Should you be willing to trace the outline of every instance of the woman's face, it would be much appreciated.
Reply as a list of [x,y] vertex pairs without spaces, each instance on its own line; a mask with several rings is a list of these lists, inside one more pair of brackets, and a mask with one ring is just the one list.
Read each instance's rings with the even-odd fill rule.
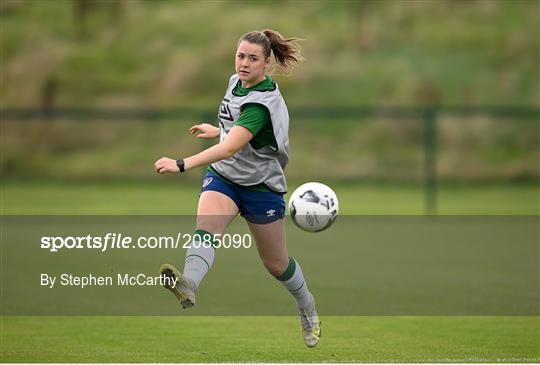
[[239,45],[236,54],[235,68],[244,87],[251,87],[264,80],[266,69],[269,65],[270,59],[265,59],[262,46],[243,40]]

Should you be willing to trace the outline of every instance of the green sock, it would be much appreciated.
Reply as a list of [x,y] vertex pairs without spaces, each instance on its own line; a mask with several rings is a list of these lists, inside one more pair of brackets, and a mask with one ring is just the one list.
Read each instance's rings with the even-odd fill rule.
[[294,298],[299,308],[305,308],[309,306],[311,301],[311,297],[307,287],[307,284],[305,280],[300,266],[297,261],[293,258],[289,257],[289,264],[287,268],[283,274],[277,277],[276,277],[282,284],[291,294]]

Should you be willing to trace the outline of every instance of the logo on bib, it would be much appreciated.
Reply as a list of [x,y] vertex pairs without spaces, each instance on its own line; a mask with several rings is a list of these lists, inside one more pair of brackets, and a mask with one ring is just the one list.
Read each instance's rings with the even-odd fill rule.
[[213,179],[212,177],[208,177],[203,180],[203,184],[202,186],[203,188],[207,187],[212,181]]
[[230,101],[229,99],[225,98],[224,98],[220,106],[219,115],[219,117],[226,120],[233,121],[233,119],[232,114],[228,105]]

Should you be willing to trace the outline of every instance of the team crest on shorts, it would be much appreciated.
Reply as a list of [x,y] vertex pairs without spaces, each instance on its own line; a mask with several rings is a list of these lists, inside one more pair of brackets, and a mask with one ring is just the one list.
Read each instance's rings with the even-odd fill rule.
[[213,178],[214,177],[208,177],[203,180],[203,184],[202,187],[204,188],[206,187],[212,182]]

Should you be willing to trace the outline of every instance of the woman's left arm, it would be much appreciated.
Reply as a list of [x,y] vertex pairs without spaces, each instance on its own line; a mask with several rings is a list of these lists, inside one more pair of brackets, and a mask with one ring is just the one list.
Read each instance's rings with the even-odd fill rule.
[[[186,171],[193,168],[210,164],[214,162],[222,160],[232,156],[247,144],[253,137],[250,131],[246,128],[239,126],[233,126],[223,141],[195,155],[185,158],[184,159],[184,167]],[[180,172],[175,159],[163,157],[154,163],[156,173],[163,174],[169,172]]]

